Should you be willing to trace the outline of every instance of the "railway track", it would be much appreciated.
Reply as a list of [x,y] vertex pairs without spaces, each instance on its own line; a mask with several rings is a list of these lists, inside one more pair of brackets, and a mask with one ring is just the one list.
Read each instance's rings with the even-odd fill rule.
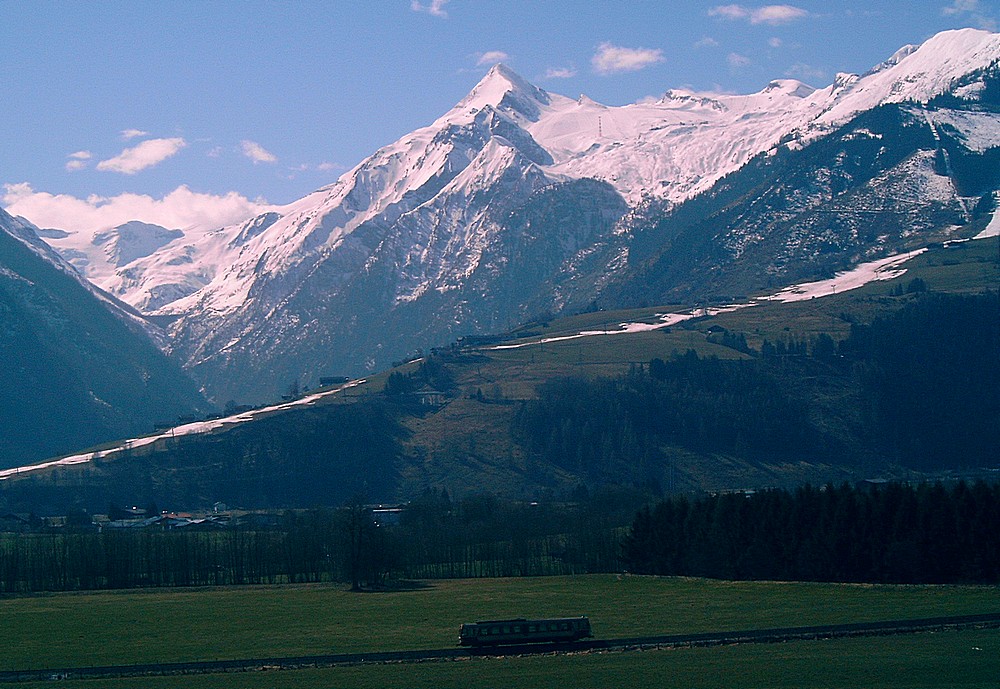
[[623,651],[643,649],[697,647],[753,643],[772,643],[789,641],[884,635],[977,628],[1000,628],[1000,613],[818,626],[717,632],[554,643],[515,645],[487,648],[459,648],[319,655],[290,657],[223,660],[0,671],[0,683],[11,683],[49,680],[177,675],[325,667],[365,664],[419,662],[438,660],[451,660],[479,656],[503,656],[596,651]]

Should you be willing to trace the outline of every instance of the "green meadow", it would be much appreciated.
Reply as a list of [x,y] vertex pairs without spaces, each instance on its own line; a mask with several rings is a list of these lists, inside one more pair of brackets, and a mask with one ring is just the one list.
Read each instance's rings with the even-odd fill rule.
[[652,689],[847,689],[870,688],[903,689],[996,689],[1000,675],[1000,630],[991,630],[821,641],[803,641],[778,644],[510,658],[485,658],[412,664],[393,664],[280,671],[271,670],[222,674],[49,682],[18,685],[26,688],[58,686],[73,689],[100,687],[110,689],[224,689],[443,689],[468,687],[554,689]]
[[[886,586],[714,581],[697,579],[593,575],[588,576],[417,582],[406,590],[355,594],[336,586],[320,585],[39,595],[0,600],[0,666],[3,670],[266,657],[450,647],[456,645],[458,624],[472,619],[588,614],[598,638],[827,624],[999,611],[1000,596],[996,587]],[[572,679],[572,686],[818,686],[998,686],[978,682],[1000,678],[1000,631],[990,630],[749,646],[462,661],[119,680],[80,680],[63,686],[173,687],[563,686]],[[916,684],[917,677],[936,677],[935,683]]]

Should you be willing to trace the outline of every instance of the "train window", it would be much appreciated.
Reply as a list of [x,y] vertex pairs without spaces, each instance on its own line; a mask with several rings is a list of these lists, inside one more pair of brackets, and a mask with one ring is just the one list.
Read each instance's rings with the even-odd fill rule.
[[566,631],[569,630],[569,624],[565,622],[561,623],[560,624],[560,630]]
[[503,628],[502,633],[507,634],[509,634],[511,630],[510,627],[511,626],[505,625]]
[[538,631],[538,625],[536,624],[530,624],[528,628],[529,633],[534,633]]

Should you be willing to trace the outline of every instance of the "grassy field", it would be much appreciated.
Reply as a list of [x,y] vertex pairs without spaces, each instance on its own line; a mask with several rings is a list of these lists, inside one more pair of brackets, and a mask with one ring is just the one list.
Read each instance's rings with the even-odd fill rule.
[[58,686],[67,688],[148,689],[357,689],[443,689],[465,687],[557,689],[565,688],[666,689],[856,689],[860,687],[902,689],[995,689],[1000,683],[1000,630],[988,630],[778,644],[496,659],[488,658],[455,661],[169,677],[148,677],[113,680],[86,680],[24,684],[20,687]]
[[[1000,611],[1000,592],[992,587],[871,586],[775,583],[737,583],[675,578],[594,576],[425,582],[405,591],[357,594],[325,585],[45,595],[0,600],[0,670],[42,668],[450,647],[456,644],[458,625],[465,620],[521,616],[590,615],[597,638],[806,625]],[[141,681],[142,686],[292,686],[291,677],[307,686],[366,686],[368,673],[410,686],[445,686],[473,671],[492,677],[491,662],[517,673],[563,676],[568,672],[593,672],[595,677],[609,677],[623,667],[644,668],[649,677],[666,670],[660,666],[681,662],[693,674],[702,663],[735,663],[735,656],[757,657],[766,676],[778,647],[621,654],[598,654],[560,658],[440,663],[374,668],[282,673],[280,683],[250,684],[250,677],[218,676],[218,684],[183,684],[181,678]],[[841,642],[853,654],[870,647],[888,655],[898,644],[917,644],[929,664],[943,659],[937,643],[953,634]],[[833,642],[781,644],[781,653],[797,648],[792,654],[806,669],[808,656],[831,649]],[[983,637],[992,650],[993,667],[998,667],[997,633],[989,632]],[[425,673],[442,683],[414,684],[407,678]],[[329,672],[340,673],[331,685]],[[525,679],[525,686],[544,686]]]

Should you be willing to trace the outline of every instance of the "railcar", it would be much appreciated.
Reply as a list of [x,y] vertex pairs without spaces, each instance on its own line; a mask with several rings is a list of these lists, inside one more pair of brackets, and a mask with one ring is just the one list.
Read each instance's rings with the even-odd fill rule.
[[589,619],[585,616],[564,618],[534,619],[519,618],[515,619],[481,621],[461,624],[458,644],[464,646],[490,646],[542,642],[575,641],[593,636]]

